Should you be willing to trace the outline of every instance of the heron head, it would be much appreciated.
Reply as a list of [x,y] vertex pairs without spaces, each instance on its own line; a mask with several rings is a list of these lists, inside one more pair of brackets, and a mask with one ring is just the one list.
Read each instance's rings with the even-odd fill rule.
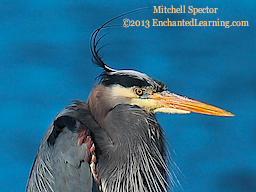
[[187,114],[191,112],[199,113],[203,114],[221,116],[234,116],[233,114],[217,107],[189,98],[172,93],[167,90],[167,86],[163,83],[157,80],[137,71],[131,70],[116,70],[112,69],[111,71],[104,71],[102,75],[101,84],[106,87],[108,87],[108,91],[111,99],[115,100],[117,102],[113,104],[115,105],[125,103],[132,105],[136,105],[139,107],[144,109],[148,112],[155,113],[159,112],[164,113],[168,113]]

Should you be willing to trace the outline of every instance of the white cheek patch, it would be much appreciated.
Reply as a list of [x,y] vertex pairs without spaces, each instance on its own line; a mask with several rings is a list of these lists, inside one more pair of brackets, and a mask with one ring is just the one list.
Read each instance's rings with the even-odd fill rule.
[[179,114],[188,114],[191,112],[189,111],[183,110],[171,108],[167,108],[163,107],[164,108],[158,108],[153,111],[155,113],[164,113]]
[[115,97],[121,97],[119,96],[123,97],[132,98],[136,98],[139,96],[135,94],[133,90],[133,88],[126,88],[119,85],[115,85],[111,88],[112,96]]

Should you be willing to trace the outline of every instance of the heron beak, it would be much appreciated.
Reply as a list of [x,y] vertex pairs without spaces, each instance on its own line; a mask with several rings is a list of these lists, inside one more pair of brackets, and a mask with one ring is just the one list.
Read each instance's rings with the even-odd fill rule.
[[175,113],[188,113],[192,112],[197,113],[210,115],[221,116],[226,116],[231,117],[235,115],[231,113],[219,108],[199,101],[195,100],[166,91],[155,93],[149,97],[152,99],[156,102],[158,103],[159,107],[157,107],[154,111],[154,112]]

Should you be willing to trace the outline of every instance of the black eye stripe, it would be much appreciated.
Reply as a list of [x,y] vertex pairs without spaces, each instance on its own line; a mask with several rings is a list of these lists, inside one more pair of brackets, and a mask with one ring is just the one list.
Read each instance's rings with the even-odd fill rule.
[[138,79],[130,76],[119,76],[115,75],[113,76],[109,76],[103,79],[102,82],[103,84],[107,86],[109,85],[118,84],[123,86],[124,87],[134,87],[132,86],[145,87],[150,86],[150,84],[145,80]]
[[159,81],[153,78],[148,77],[146,78],[136,76],[132,75],[128,75],[122,74],[123,75],[117,74],[114,75],[110,74],[104,73],[100,76],[102,77],[101,82],[103,85],[108,86],[114,85],[117,84],[127,88],[128,87],[149,87],[153,88],[154,91],[158,92],[163,91],[167,89],[166,85]]

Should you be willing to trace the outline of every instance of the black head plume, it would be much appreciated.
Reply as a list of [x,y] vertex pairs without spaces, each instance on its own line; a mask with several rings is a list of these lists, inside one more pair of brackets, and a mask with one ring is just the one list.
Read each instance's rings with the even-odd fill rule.
[[114,69],[109,66],[103,61],[101,56],[99,54],[100,49],[104,47],[106,44],[98,48],[98,44],[100,41],[107,33],[103,34],[102,36],[98,38],[98,36],[101,30],[105,28],[120,26],[121,25],[106,25],[113,21],[121,17],[129,14],[135,12],[146,9],[149,9],[147,8],[140,8],[122,14],[111,19],[104,23],[102,26],[95,30],[91,36],[90,41],[90,47],[93,57],[92,59],[93,63],[100,67],[102,67],[104,70],[103,74],[104,73],[114,72],[118,71]]

